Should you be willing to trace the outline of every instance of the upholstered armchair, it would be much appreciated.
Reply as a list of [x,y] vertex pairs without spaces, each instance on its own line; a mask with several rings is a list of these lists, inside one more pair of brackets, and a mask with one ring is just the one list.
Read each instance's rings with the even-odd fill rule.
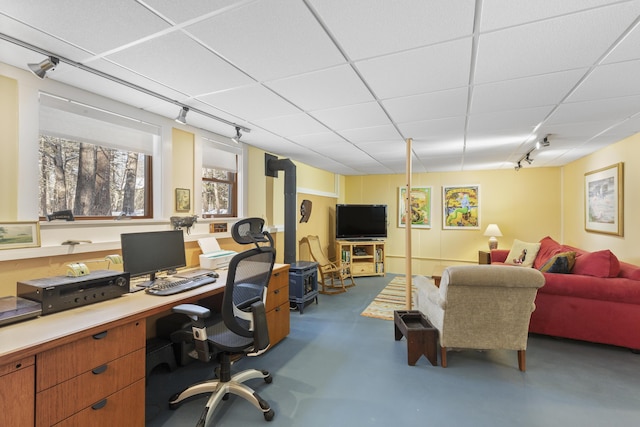
[[497,349],[516,350],[518,354],[518,364],[521,371],[526,369],[526,352],[530,317],[535,308],[534,300],[538,289],[544,285],[545,279],[539,271],[532,268],[489,265],[450,266],[443,271],[439,288],[430,280],[422,276],[417,276],[414,280],[416,306],[439,332],[439,340],[441,348],[441,367],[447,367],[446,349]]

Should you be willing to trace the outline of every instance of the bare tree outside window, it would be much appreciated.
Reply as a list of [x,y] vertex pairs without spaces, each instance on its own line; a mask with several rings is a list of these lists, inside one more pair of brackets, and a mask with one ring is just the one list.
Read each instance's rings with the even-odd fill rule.
[[55,211],[71,210],[75,217],[93,218],[118,216],[122,214],[137,217],[151,217],[149,210],[151,195],[149,191],[150,185],[150,157],[142,153],[132,152],[41,134],[39,145],[39,165],[40,173],[39,198],[40,202],[39,215],[43,217]]
[[236,199],[237,195],[236,184],[236,173],[224,170],[211,168],[202,168],[202,217],[231,217],[236,216]]

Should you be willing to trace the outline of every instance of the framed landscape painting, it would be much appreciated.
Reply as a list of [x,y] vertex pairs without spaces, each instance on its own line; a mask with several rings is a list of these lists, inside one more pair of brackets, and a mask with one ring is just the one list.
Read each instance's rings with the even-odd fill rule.
[[0,249],[14,249],[21,248],[38,247],[41,245],[40,240],[40,230],[38,221],[31,222],[0,222]]
[[590,172],[585,174],[585,230],[589,232],[593,232],[623,236],[623,163],[621,162],[610,166]]
[[456,186],[443,186],[443,229],[476,229],[480,228],[480,185],[460,185]]
[[[414,228],[431,228],[431,213],[432,187],[411,187],[410,196],[410,205],[411,227]],[[399,187],[398,220],[398,227],[406,227],[406,207],[405,203],[406,197],[406,187]]]

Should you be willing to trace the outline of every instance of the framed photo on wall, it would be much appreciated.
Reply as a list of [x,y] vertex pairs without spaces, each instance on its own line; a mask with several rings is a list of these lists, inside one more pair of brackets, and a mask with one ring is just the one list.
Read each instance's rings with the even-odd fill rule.
[[623,207],[624,203],[623,182],[623,163],[621,162],[610,166],[590,172],[585,174],[585,230],[589,232],[593,232],[623,236]]
[[175,191],[175,200],[176,206],[175,208],[176,212],[190,212],[190,189],[176,188]]
[[456,186],[443,186],[443,229],[480,229],[480,185],[458,185]]
[[33,221],[31,222],[0,222],[0,249],[12,249],[36,247],[41,247],[39,221]]
[[[411,228],[431,228],[431,213],[432,187],[411,187],[410,196]],[[399,187],[398,215],[398,227],[406,227],[406,207],[405,203],[406,197],[406,187]]]

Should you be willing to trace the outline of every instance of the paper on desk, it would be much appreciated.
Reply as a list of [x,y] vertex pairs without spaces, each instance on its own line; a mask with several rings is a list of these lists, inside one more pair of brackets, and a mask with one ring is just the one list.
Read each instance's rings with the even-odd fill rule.
[[200,248],[204,254],[221,250],[220,246],[215,237],[210,237],[206,238],[198,239],[198,243]]

